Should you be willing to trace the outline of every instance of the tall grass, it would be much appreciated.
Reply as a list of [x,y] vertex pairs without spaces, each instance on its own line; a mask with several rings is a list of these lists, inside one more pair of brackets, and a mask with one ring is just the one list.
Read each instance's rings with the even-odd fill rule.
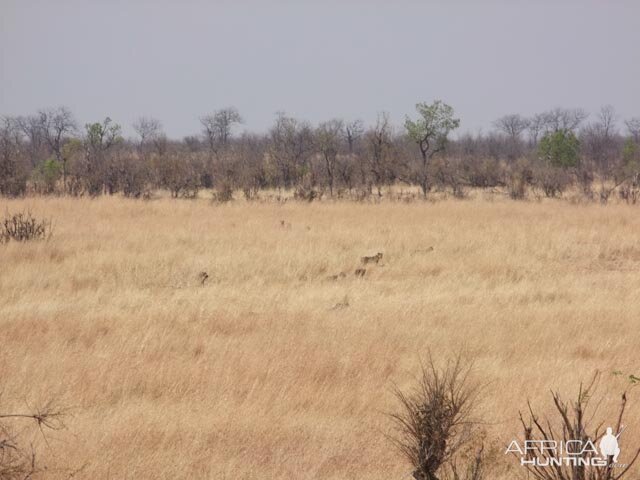
[[[640,319],[640,215],[637,208],[622,205],[580,206],[561,201],[525,202],[477,200],[380,204],[328,203],[213,204],[207,199],[184,201],[162,199],[146,202],[113,198],[86,199],[34,198],[21,200],[0,200],[0,211],[27,211],[55,221],[56,233],[48,242],[0,244],[0,386],[3,410],[11,411],[55,397],[58,403],[75,407],[66,433],[59,433],[44,453],[50,469],[82,466],[84,478],[371,479],[407,478],[409,468],[384,437],[390,426],[384,413],[394,408],[393,382],[402,390],[410,385],[428,348],[435,359],[463,348],[475,357],[475,366],[491,393],[482,408],[489,435],[496,439],[495,478],[507,480],[520,473],[499,450],[520,432],[517,413],[529,396],[534,404],[545,405],[549,389],[569,391],[600,368],[614,406],[620,387],[610,370],[639,371]],[[640,442],[640,420],[633,391],[623,442]],[[362,256],[384,252],[384,266],[368,265],[364,279],[353,276]],[[344,270],[349,274],[334,281],[327,278]],[[210,275],[204,286],[198,276],[204,270]],[[331,308],[347,296],[346,308]],[[609,396],[600,408],[606,416]]]

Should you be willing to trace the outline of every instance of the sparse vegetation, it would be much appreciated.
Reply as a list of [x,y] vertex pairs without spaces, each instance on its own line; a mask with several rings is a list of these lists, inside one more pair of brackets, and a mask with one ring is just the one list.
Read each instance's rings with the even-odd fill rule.
[[494,122],[495,130],[485,135],[464,134],[455,140],[448,137],[462,124],[451,106],[439,100],[416,104],[417,119],[406,118],[402,128],[396,127],[388,113],[381,113],[369,129],[360,121],[329,120],[315,125],[278,112],[273,127],[265,134],[235,133],[243,117],[231,106],[201,117],[202,134],[173,141],[166,136],[159,120],[143,116],[133,123],[137,139],[123,139],[121,125],[107,117],[104,121],[87,124],[81,132],[68,108],[48,109],[27,117],[4,117],[0,132],[0,196],[19,196],[30,193],[84,195],[120,194],[135,198],[148,198],[155,189],[169,190],[174,198],[194,198],[200,189],[214,189],[217,201],[229,202],[235,190],[241,190],[245,199],[258,200],[262,191],[273,189],[294,193],[292,198],[303,201],[383,198],[385,190],[398,185],[419,189],[424,199],[434,193],[448,193],[455,198],[466,199],[471,188],[502,188],[512,199],[526,199],[532,194],[560,198],[571,188],[581,192],[584,201],[609,202],[616,192],[627,204],[637,202],[633,182],[640,174],[637,118],[626,121],[626,133],[618,130],[616,112],[608,105],[592,115],[596,120],[587,123],[588,113],[580,109],[557,108],[526,118],[517,114],[505,115]]
[[[538,201],[514,202],[498,191],[471,190],[464,203],[433,191],[434,202],[403,202],[385,188],[382,200],[357,203],[337,200],[307,203],[275,200],[285,192],[262,190],[261,201],[246,201],[240,194],[224,208],[212,208],[209,195],[182,202],[161,191],[148,203],[122,197],[75,198],[55,196],[0,200],[0,209],[12,212],[31,210],[38,218],[55,218],[55,233],[48,242],[10,243],[0,248],[0,376],[3,384],[2,413],[25,412],[23,399],[57,397],[62,404],[77,406],[66,433],[55,432],[51,448],[38,448],[38,460],[52,472],[88,464],[75,478],[253,478],[257,475],[272,479],[410,478],[413,470],[384,437],[393,432],[385,412],[396,411],[397,401],[389,390],[392,383],[407,394],[414,388],[419,356],[429,349],[436,360],[463,346],[473,356],[477,381],[489,383],[476,415],[485,422],[484,479],[517,480],[525,473],[503,450],[521,431],[518,414],[528,397],[540,418],[556,419],[548,391],[574,391],[578,374],[583,379],[596,370],[622,370],[625,375],[603,377],[600,386],[605,398],[598,410],[612,426],[619,406],[619,382],[639,372],[634,360],[640,339],[636,279],[640,256],[636,238],[640,223],[636,208],[614,200],[606,207],[542,198]],[[621,462],[627,463],[640,442],[636,391],[628,398]],[[473,464],[480,445],[473,445],[455,463],[460,479]],[[361,257],[382,252],[384,265],[362,264]],[[637,475],[637,461],[626,477]],[[353,273],[367,268],[362,279]],[[29,450],[29,436],[21,443]]]
[[20,212],[13,214],[6,213],[0,224],[0,243],[6,243],[10,241],[24,242],[36,240],[44,240],[49,238],[52,233],[51,221],[44,219],[38,219],[29,212]]
[[[554,411],[554,418],[542,417],[535,413],[531,403],[528,404],[528,412],[524,415],[520,414],[524,441],[547,442],[547,445],[568,445],[569,454],[584,461],[566,464],[555,464],[558,454],[555,449],[537,447],[526,449],[525,460],[538,462],[533,464],[524,464],[527,470],[535,480],[616,480],[627,477],[640,454],[640,448],[631,448],[627,455],[627,462],[619,468],[614,468],[614,455],[607,457],[606,465],[600,465],[592,460],[603,453],[586,446],[588,441],[596,448],[605,433],[605,420],[595,421],[596,415],[602,415],[598,410],[598,403],[603,400],[596,397],[597,382],[600,376],[597,372],[588,384],[581,384],[575,400],[571,402],[564,401],[559,391],[552,392]],[[619,438],[625,427],[623,422],[627,404],[627,396],[626,392],[621,395],[620,404],[616,411],[608,412],[609,421],[613,422],[609,433]],[[575,442],[581,442],[579,447]]]
[[218,189],[214,192],[213,196],[213,200],[220,203],[224,203],[229,202],[233,200],[233,187],[227,182],[222,182]]

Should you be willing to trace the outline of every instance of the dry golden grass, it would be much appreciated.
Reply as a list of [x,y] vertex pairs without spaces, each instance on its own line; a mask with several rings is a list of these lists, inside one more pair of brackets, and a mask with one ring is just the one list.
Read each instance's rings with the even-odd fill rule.
[[[635,207],[480,200],[402,203],[248,204],[212,205],[207,201],[39,198],[0,202],[0,212],[27,209],[54,220],[54,234],[50,242],[0,245],[0,370],[1,410],[18,410],[53,397],[76,408],[65,432],[57,432],[42,454],[50,468],[86,465],[79,478],[194,479],[406,479],[410,470],[384,437],[390,425],[384,413],[396,407],[390,386],[408,387],[418,370],[420,355],[445,356],[463,347],[476,358],[476,378],[489,383],[482,410],[496,447],[502,449],[518,431],[517,413],[529,398],[544,411],[550,402],[550,387],[574,394],[579,381],[602,369],[603,418],[625,384],[609,375],[612,369],[638,373],[640,298],[640,212]],[[632,392],[622,450],[640,442],[640,391]],[[361,256],[384,252],[382,266],[368,265],[364,279],[353,277]],[[519,470],[498,451],[495,478],[513,479]],[[333,282],[326,278],[343,270],[348,276]],[[203,287],[197,275],[203,270],[211,276]],[[348,306],[331,308],[347,298]]]

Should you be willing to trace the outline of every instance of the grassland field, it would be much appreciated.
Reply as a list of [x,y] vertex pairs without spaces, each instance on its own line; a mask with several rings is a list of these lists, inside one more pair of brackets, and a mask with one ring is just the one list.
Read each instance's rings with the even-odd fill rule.
[[[54,432],[47,445],[34,438],[53,478],[65,478],[62,468],[82,468],[75,479],[407,479],[411,470],[385,436],[392,428],[386,413],[398,408],[391,387],[410,388],[426,355],[443,360],[463,348],[475,361],[474,376],[486,385],[480,411],[492,449],[492,479],[512,480],[523,473],[502,451],[519,430],[518,411],[526,408],[527,397],[542,412],[551,412],[551,388],[575,396],[579,382],[601,370],[599,416],[607,422],[626,383],[610,372],[640,373],[640,209],[625,205],[576,205],[558,200],[520,202],[478,197],[465,200],[364,203],[345,202],[212,204],[207,200],[157,200],[42,198],[0,199],[0,212],[25,210],[53,220],[53,236],[46,242],[0,244],[0,412],[19,411],[52,399],[71,408],[66,430]],[[622,452],[640,444],[640,389],[630,388],[626,431],[621,442]],[[362,255],[385,254],[379,265],[368,265],[363,278],[353,275]],[[198,276],[203,270],[210,276],[203,285]]]

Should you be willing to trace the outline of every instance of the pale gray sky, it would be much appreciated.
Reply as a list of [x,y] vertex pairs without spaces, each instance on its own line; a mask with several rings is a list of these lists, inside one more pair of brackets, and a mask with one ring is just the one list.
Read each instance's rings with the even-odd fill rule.
[[613,104],[622,118],[640,115],[640,1],[516,1],[316,1],[135,1],[0,0],[0,114],[26,114],[47,106],[67,105],[82,124],[109,116],[129,129],[131,122],[140,115],[159,117],[171,138],[199,132],[198,116],[232,104],[240,110],[248,130],[263,131],[271,124],[278,109],[315,123],[334,117],[373,121],[377,111],[387,110],[398,125],[418,101],[443,100],[452,105],[462,120],[462,131],[487,130],[499,115],[516,112],[528,115],[555,106],[582,107],[593,113],[603,104]]

